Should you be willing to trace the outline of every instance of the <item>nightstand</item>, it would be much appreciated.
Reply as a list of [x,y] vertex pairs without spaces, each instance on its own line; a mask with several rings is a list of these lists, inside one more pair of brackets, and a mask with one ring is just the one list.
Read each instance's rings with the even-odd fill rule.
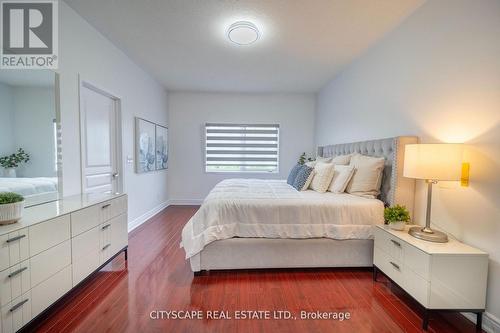
[[488,254],[475,248],[452,239],[446,243],[433,243],[414,238],[408,234],[408,225],[404,231],[396,231],[384,226],[377,226],[375,230],[374,251],[374,280],[376,281],[378,271],[382,272],[425,308],[423,323],[423,329],[427,329],[430,312],[435,311],[447,311],[472,312],[477,314],[477,327],[481,329],[482,321],[482,314],[485,309],[488,266]]

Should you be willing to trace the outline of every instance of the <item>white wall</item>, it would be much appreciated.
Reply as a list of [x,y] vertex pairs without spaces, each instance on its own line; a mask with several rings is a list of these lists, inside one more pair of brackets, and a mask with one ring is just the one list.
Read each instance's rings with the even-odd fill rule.
[[133,164],[125,164],[126,156],[134,156],[134,115],[159,123],[167,125],[168,116],[167,107],[167,96],[162,86],[92,27],[64,2],[60,2],[59,56],[60,92],[63,151],[63,187],[64,195],[79,194],[81,189],[79,122],[79,74],[85,80],[121,98],[123,143],[124,189],[129,195],[129,224],[139,221],[141,216],[166,202],[168,198],[166,171],[138,175],[134,173]]
[[[467,0],[442,0],[427,2],[402,24],[330,82],[319,94],[316,124],[316,144],[336,143],[409,134],[416,134],[425,142],[465,142],[469,144],[465,155],[471,164],[471,184],[467,189],[453,182],[435,187],[433,201],[433,224],[439,226],[467,243],[477,246],[491,254],[487,311],[500,319],[500,91],[500,0],[471,1]],[[424,223],[425,195],[422,184],[418,185],[415,221]]]
[[[0,157],[4,156],[13,152],[14,146],[14,134],[12,124],[14,120],[14,112],[13,114],[14,106],[14,100],[13,96],[12,87],[4,83],[0,83],[0,119],[3,121],[0,121]],[[0,167],[0,176],[2,176],[3,172]]]
[[[170,172],[169,187],[171,200],[175,203],[197,203],[204,198],[216,183],[226,178],[244,177],[263,178],[276,178],[285,179],[302,152],[313,153],[315,96],[311,94],[239,94],[170,92],[169,97],[169,168]],[[280,157],[279,174],[263,173],[244,174],[226,173],[205,173],[204,164],[204,126],[205,122],[266,123],[280,123]]]

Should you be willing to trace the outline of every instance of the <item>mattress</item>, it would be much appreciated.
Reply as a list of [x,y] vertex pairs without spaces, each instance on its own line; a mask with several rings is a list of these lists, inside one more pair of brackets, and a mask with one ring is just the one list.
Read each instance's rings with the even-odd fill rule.
[[217,184],[204,201],[201,207],[183,228],[181,245],[185,250],[187,259],[202,251],[205,246],[215,241],[237,237],[254,238],[273,238],[296,239],[318,238],[345,239],[373,239],[373,225],[383,224],[383,204],[380,200],[364,198],[348,194],[320,193],[313,191],[297,191],[283,180],[241,179],[228,179]]
[[0,192],[14,192],[23,195],[24,197],[28,197],[48,193],[57,192],[58,190],[57,186],[58,182],[58,178],[40,177],[34,178],[0,178]]

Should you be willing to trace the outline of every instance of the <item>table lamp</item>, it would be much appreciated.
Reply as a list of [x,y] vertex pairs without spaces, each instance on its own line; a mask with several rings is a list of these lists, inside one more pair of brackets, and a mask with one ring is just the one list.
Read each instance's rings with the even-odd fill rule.
[[426,180],[427,186],[427,198],[426,221],[425,227],[413,227],[409,229],[409,234],[417,238],[422,239],[427,241],[444,243],[448,241],[448,237],[445,233],[431,229],[431,215],[432,185],[440,181],[455,181],[461,179],[463,148],[463,144],[410,144],[405,146],[404,168],[403,173],[404,177]]

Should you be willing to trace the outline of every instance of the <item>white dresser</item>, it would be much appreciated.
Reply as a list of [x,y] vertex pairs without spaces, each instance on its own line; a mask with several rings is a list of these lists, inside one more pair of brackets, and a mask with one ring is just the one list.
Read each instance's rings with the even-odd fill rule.
[[106,195],[100,194],[68,197],[58,201],[27,208],[22,220],[15,224],[0,227],[0,333],[10,333],[19,330],[87,277],[107,263],[119,253],[127,250],[128,241],[127,218],[127,195]]
[[477,325],[481,327],[482,314],[485,308],[488,267],[488,254],[484,252],[455,240],[451,240],[447,243],[434,243],[414,238],[408,234],[408,227],[403,231],[395,231],[385,226],[377,226],[375,231],[374,264],[374,279],[377,279],[378,269],[402,288],[426,309],[423,322],[423,328],[427,330],[429,314],[432,310],[472,312],[477,313]]

